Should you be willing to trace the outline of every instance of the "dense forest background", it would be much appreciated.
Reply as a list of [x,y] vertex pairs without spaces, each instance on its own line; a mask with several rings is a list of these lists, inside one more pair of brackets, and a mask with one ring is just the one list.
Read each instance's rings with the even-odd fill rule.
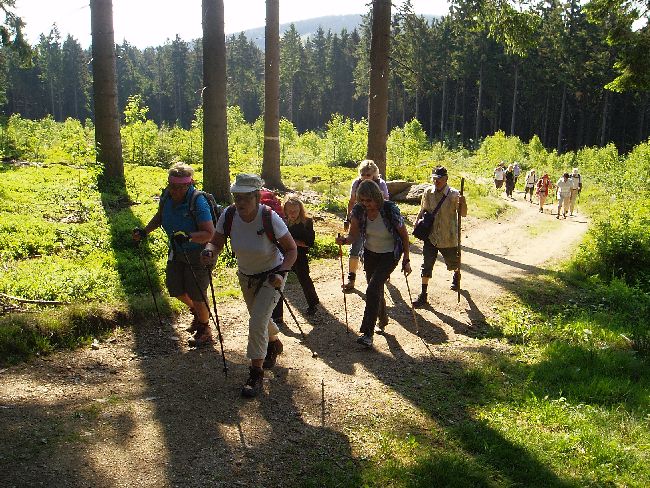
[[[627,151],[650,135],[649,92],[637,91],[618,93],[603,88],[617,76],[613,66],[617,50],[606,42],[605,28],[590,22],[580,4],[551,1],[533,7],[537,21],[525,25],[516,42],[500,42],[491,30],[469,22],[461,9],[452,9],[446,17],[428,19],[414,14],[408,2],[394,13],[391,53],[389,128],[401,126],[416,117],[432,141],[476,147],[479,140],[500,130],[528,141],[536,133],[545,146],[561,152],[587,146],[604,146],[612,141],[620,151]],[[316,32],[306,37],[292,24],[281,37],[281,114],[300,131],[323,129],[336,112],[357,121],[367,116],[370,20],[364,15],[358,27],[334,32],[325,18]],[[19,114],[24,118],[39,119],[49,115],[59,122],[67,118],[92,119],[91,54],[72,36],[62,39],[55,25],[49,33],[41,35],[28,62],[6,47],[1,54],[0,101],[4,115]],[[161,46],[139,49],[124,41],[117,46],[119,106],[123,113],[131,96],[138,95],[149,109],[147,116],[160,125],[190,127],[202,97],[202,49],[200,40],[186,41],[178,37]],[[263,114],[263,52],[259,46],[259,35],[241,33],[227,37],[228,105],[239,105],[246,121],[252,122]]]

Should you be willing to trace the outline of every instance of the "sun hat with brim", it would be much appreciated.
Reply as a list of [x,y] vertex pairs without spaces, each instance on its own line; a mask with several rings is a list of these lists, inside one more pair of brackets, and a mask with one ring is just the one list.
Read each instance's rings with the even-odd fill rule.
[[448,176],[448,173],[446,168],[442,166],[441,166],[434,169],[431,175],[431,179],[433,180],[441,178]]
[[261,189],[265,182],[258,176],[253,174],[238,174],[235,181],[232,185],[230,189],[230,193],[250,193]]

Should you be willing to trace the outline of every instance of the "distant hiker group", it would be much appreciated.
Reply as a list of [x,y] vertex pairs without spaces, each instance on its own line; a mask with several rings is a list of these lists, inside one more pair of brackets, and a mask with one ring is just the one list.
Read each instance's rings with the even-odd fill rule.
[[[577,209],[577,202],[582,189],[582,178],[577,167],[573,169],[572,173],[565,173],[554,184],[546,172],[539,179],[533,168],[526,173],[524,185],[524,199],[533,203],[533,194],[537,195],[539,206],[539,212],[543,213],[544,206],[549,195],[553,195],[553,189],[557,198],[557,211],[556,218],[559,219],[561,214],[566,220],[567,212],[572,216]],[[494,169],[494,181],[496,189],[500,189],[505,181],[505,192],[507,197],[514,199],[513,193],[520,170],[517,162],[506,167],[503,161]]]
[[[224,350],[212,281],[212,270],[228,239],[238,267],[237,277],[249,314],[247,356],[250,361],[249,376],[240,391],[244,397],[255,397],[261,392],[265,369],[273,368],[284,349],[279,334],[282,323],[282,303],[289,307],[283,292],[289,271],[295,272],[304,293],[307,305],[306,315],[316,314],[320,301],[310,274],[307,254],[315,239],[313,223],[297,195],[287,195],[283,206],[275,205],[275,210],[261,202],[269,197],[259,176],[250,174],[238,174],[230,189],[234,203],[223,211],[210,195],[195,188],[193,168],[183,163],[177,163],[168,171],[168,184],[161,196],[157,212],[145,227],[133,230],[133,239],[139,243],[158,227],[163,227],[169,242],[169,252],[165,275],[165,283],[169,294],[185,303],[193,314],[193,320],[187,330],[193,334],[189,346],[199,347],[213,342],[210,317],[216,327],[223,357]],[[366,159],[358,166],[359,176],[352,183],[344,229],[348,234],[335,237],[337,245],[351,245],[347,281],[341,284],[344,293],[354,290],[358,265],[362,260],[367,283],[364,311],[357,343],[371,348],[376,328],[381,333],[389,322],[384,295],[384,286],[401,260],[401,271],[407,278],[411,271],[408,232],[398,206],[389,199],[387,186],[374,162]],[[437,166],[431,174],[432,185],[422,195],[420,211],[415,222],[419,238],[423,240],[422,291],[412,305],[418,308],[427,304],[428,284],[439,250],[449,270],[454,271],[451,289],[460,290],[460,218],[468,214],[465,196],[447,185],[448,175],[446,168]],[[207,297],[208,285],[212,290],[213,308],[211,312]]]

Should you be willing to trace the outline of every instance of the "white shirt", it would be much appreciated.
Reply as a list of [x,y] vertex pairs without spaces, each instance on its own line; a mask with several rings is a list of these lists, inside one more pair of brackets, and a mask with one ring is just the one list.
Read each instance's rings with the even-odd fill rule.
[[505,172],[504,168],[499,167],[495,169],[494,174],[494,179],[497,180],[503,180],[505,177]]
[[374,220],[366,219],[366,233],[365,248],[376,253],[392,253],[394,248],[394,240],[391,233],[387,228],[380,213]]
[[562,176],[556,184],[557,188],[557,193],[558,197],[566,197],[570,196],[572,184],[571,179],[567,179],[566,182]]
[[526,187],[534,187],[537,180],[536,177],[537,176],[533,173],[528,173],[526,177]]
[[[237,258],[239,271],[246,275],[254,275],[268,271],[280,265],[284,259],[282,254],[274,243],[269,239],[264,230],[262,222],[262,208],[260,205],[256,217],[249,223],[243,221],[235,210],[230,233],[231,248]],[[289,232],[287,226],[276,212],[272,212],[271,221],[276,239],[279,240]],[[224,211],[217,222],[216,231],[224,235],[224,225],[226,212]]]
[[575,175],[575,174],[570,177],[569,181],[571,181],[572,185],[572,189],[575,190],[580,189],[581,177],[580,175]]

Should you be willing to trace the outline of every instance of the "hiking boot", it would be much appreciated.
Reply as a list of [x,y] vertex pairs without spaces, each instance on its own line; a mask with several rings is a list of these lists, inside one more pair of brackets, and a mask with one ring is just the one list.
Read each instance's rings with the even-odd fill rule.
[[420,293],[415,301],[412,302],[413,307],[417,308],[426,306],[428,303],[427,294],[423,293]]
[[377,322],[377,326],[379,333],[383,334],[387,325],[388,325],[389,321],[388,316],[383,316],[385,317],[379,317]]
[[201,323],[195,315],[190,325],[185,329],[187,332],[194,333],[199,330],[199,324],[201,324]]
[[249,398],[253,398],[257,396],[262,390],[263,386],[264,370],[261,368],[251,366],[249,369],[249,376],[247,380],[243,386],[241,392],[242,396]]
[[356,342],[368,348],[371,348],[373,344],[373,337],[367,334],[363,334],[361,335],[360,335]]
[[560,214],[558,213],[556,217],[556,219],[559,219],[560,218]]
[[205,323],[197,322],[198,325],[194,337],[189,340],[188,343],[190,347],[194,347],[196,348],[210,344],[214,341],[213,340],[209,323]]
[[342,287],[343,291],[345,292],[349,292],[355,289],[355,279],[352,279],[348,278],[346,282]]
[[263,369],[270,369],[274,367],[276,363],[278,355],[282,354],[283,350],[283,345],[279,339],[268,343],[266,356],[263,365]]
[[452,279],[452,283],[450,287],[450,289],[454,291],[458,291],[459,287],[459,282],[460,278],[459,273],[455,272]]

